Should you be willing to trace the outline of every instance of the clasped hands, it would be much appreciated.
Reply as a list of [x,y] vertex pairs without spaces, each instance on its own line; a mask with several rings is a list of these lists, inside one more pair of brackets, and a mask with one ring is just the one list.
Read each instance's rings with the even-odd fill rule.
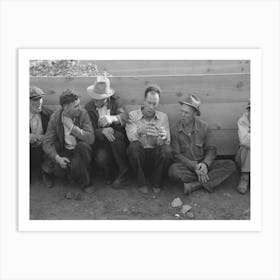
[[45,135],[39,135],[31,133],[30,134],[30,143],[35,146],[38,145],[40,145],[42,143],[44,136]]
[[138,134],[146,134],[150,136],[158,137],[163,140],[167,138],[167,133],[165,128],[163,127],[159,127],[159,128],[155,126],[156,125],[152,123],[148,123],[146,124],[137,129]]
[[66,157],[60,157],[58,154],[55,159],[56,161],[60,166],[60,167],[64,169],[65,168],[67,168],[67,165],[70,164],[70,160]]
[[118,120],[117,116],[111,115],[104,115],[106,116],[102,116],[99,120],[98,122],[100,127],[107,127],[111,125],[113,123],[118,121]]
[[206,164],[202,162],[196,165],[195,172],[197,174],[199,182],[202,184],[206,184],[209,180],[208,172],[208,168]]

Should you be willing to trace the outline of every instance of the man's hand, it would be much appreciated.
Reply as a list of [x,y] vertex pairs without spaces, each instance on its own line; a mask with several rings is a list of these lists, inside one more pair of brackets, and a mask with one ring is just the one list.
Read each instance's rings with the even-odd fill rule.
[[33,144],[37,142],[37,138],[35,134],[31,133],[30,134],[30,143]]
[[202,162],[200,163],[198,163],[196,167],[196,168],[200,174],[201,175],[205,176],[208,172],[208,169],[206,164]]
[[56,157],[56,161],[60,166],[62,168],[67,168],[67,166],[70,162],[70,161],[69,159],[65,157],[60,157],[58,154]]
[[202,162],[203,163],[198,163],[196,166],[196,167],[195,171],[198,177],[199,182],[202,184],[204,184],[208,182],[209,180],[209,176],[207,175],[208,171],[207,165],[206,164]]
[[117,116],[111,115],[106,115],[102,117],[99,120],[99,126],[102,127],[107,127],[111,125],[112,123],[117,122],[118,122],[118,120]]
[[206,184],[209,180],[209,178],[207,174],[205,175],[200,175],[198,178],[200,183],[202,184]]
[[102,133],[108,140],[108,141],[113,142],[115,139],[114,135],[114,131],[113,128],[109,127],[107,128],[103,128]]
[[73,120],[70,118],[66,116],[63,116],[62,121],[63,123],[68,129],[69,130],[71,131],[74,125]]
[[45,135],[38,135],[31,133],[30,134],[30,143],[34,145],[38,145],[42,144],[42,143],[44,136]]
[[165,128],[166,127],[160,127],[158,131],[158,136],[161,137],[159,138],[163,140],[167,139],[167,132]]

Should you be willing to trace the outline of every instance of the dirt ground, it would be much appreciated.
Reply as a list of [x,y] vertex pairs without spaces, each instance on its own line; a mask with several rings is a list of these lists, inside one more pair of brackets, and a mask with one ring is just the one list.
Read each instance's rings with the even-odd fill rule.
[[[136,183],[131,180],[130,184],[125,188],[120,190],[116,190],[104,184],[101,175],[94,178],[93,183],[96,188],[95,192],[91,194],[84,193],[76,186],[67,183],[57,179],[53,188],[48,189],[43,185],[39,171],[31,175],[30,196],[30,219],[39,220],[74,220],[78,219],[87,220],[97,219],[106,220],[110,219],[129,220],[165,220],[184,219],[207,220],[245,220],[250,219],[250,193],[243,195],[239,194],[235,188],[239,179],[239,175],[237,172],[217,188],[214,193],[209,193],[204,190],[199,190],[188,196],[183,194],[183,186],[166,180],[163,191],[159,194],[155,195],[150,188],[148,195],[140,194],[136,188]],[[180,208],[172,208],[171,205],[172,200],[177,197],[181,198],[184,204],[190,205],[192,208],[187,214],[180,214]],[[69,192],[73,193],[73,198],[67,199],[64,195]]]

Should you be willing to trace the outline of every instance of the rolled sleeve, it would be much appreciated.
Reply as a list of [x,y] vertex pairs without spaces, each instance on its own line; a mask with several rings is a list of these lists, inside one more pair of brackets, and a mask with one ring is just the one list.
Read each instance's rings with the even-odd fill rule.
[[129,113],[129,117],[125,127],[127,136],[129,141],[131,142],[136,141],[140,140],[139,139],[137,131],[138,126],[137,125],[137,121],[138,119],[135,112],[133,112],[133,111]]

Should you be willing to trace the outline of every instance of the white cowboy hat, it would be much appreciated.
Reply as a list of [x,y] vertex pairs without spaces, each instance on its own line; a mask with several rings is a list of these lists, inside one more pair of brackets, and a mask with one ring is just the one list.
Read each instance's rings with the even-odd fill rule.
[[87,88],[87,92],[90,97],[94,99],[101,100],[107,98],[108,98],[114,94],[116,92],[110,86],[110,80],[105,76],[97,76],[95,80],[93,85],[92,85]]

